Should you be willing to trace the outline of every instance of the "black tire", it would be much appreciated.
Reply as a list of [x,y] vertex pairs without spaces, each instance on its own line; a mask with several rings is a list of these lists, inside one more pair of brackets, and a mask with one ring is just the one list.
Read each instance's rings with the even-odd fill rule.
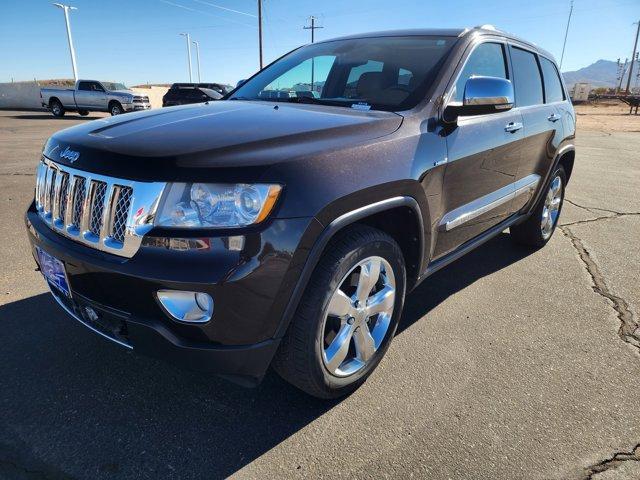
[[124,109],[120,103],[116,101],[112,101],[109,105],[109,111],[112,116],[120,115],[120,114],[124,113]]
[[80,116],[85,116],[89,115],[89,111],[85,110],[79,110],[79,112],[78,112]]
[[[525,222],[510,227],[510,235],[513,241],[521,245],[537,248],[543,247],[550,239],[557,226],[560,216],[564,199],[565,190],[567,182],[564,168],[560,164],[554,170],[548,182],[545,186],[544,192],[535,207],[532,213]],[[541,226],[545,209],[545,205],[551,186],[556,178],[559,178],[561,182],[560,190],[560,202],[557,211],[557,216],[553,221],[549,232],[545,235]]]
[[[349,394],[360,386],[375,369],[386,352],[395,333],[402,311],[405,295],[406,275],[403,255],[397,243],[386,233],[367,226],[357,225],[347,228],[331,240],[311,277],[295,314],[273,362],[273,367],[281,377],[298,388],[313,396],[326,399],[339,397]],[[329,302],[345,277],[361,262],[373,256],[381,257],[393,271],[395,286],[395,297],[388,327],[377,349],[360,370],[346,377],[334,376],[325,365],[322,357],[325,346],[325,322]],[[349,339],[350,349],[354,345]]]
[[55,99],[50,102],[50,106],[52,114],[56,117],[60,118],[64,116],[65,114],[65,110],[63,106],[59,100]]

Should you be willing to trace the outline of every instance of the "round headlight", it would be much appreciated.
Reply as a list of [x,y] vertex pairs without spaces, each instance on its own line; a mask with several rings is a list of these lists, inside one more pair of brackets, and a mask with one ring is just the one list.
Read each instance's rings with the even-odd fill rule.
[[239,213],[242,218],[250,222],[253,222],[259,213],[262,204],[262,200],[258,191],[254,188],[250,186],[241,186],[236,193],[236,199],[235,203]]

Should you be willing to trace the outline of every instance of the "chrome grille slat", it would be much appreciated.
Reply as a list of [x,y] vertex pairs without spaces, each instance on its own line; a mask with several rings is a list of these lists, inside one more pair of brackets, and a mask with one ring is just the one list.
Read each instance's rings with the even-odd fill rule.
[[35,203],[37,212],[53,230],[73,240],[93,248],[129,258],[135,254],[140,246],[143,236],[152,228],[156,210],[161,196],[166,184],[162,182],[136,182],[82,171],[56,163],[43,156],[36,173]]
[[86,179],[83,177],[74,176],[75,182],[73,197],[73,209],[72,213],[71,226],[75,228],[78,232],[80,231],[85,202],[86,190]]
[[97,181],[99,182],[92,182],[92,192],[89,223],[89,227],[88,229],[90,233],[98,237],[102,231],[103,213],[105,204],[107,187],[106,183]]
[[118,186],[118,193],[117,200],[114,206],[113,223],[112,221],[111,237],[116,241],[123,242],[126,230],[126,221],[128,217],[129,210],[133,193],[131,188],[129,187]]

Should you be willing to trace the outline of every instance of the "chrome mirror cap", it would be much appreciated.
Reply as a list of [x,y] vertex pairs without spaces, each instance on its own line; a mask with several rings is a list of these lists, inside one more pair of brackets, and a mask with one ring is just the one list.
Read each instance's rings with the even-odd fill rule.
[[[463,99],[463,107],[487,107],[488,110],[499,111],[509,110],[514,106],[514,92],[513,85],[510,80],[496,77],[482,76],[473,76],[466,81]],[[490,113],[489,111],[484,113]]]

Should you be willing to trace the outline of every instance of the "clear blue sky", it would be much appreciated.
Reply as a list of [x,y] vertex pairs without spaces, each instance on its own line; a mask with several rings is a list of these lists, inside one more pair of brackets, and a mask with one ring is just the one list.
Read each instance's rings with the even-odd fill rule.
[[[258,67],[256,0],[64,0],[79,9],[71,13],[73,35],[76,47],[80,77],[122,81],[129,84],[187,81],[186,42],[179,32],[189,32],[201,44],[202,81],[235,82],[252,74]],[[302,29],[309,15],[316,15],[323,29],[316,31],[316,39],[324,39],[358,32],[403,28],[434,27],[462,27],[488,23],[521,36],[549,50],[559,59],[569,7],[569,0],[542,0],[520,1],[490,0],[264,0],[264,48],[265,64],[301,44],[309,42],[309,32]],[[0,81],[72,77],[62,11],[46,0],[0,0]],[[575,0],[574,12],[562,70],[575,70],[602,58],[611,60],[630,57],[635,30],[632,23],[640,18],[640,0]]]

